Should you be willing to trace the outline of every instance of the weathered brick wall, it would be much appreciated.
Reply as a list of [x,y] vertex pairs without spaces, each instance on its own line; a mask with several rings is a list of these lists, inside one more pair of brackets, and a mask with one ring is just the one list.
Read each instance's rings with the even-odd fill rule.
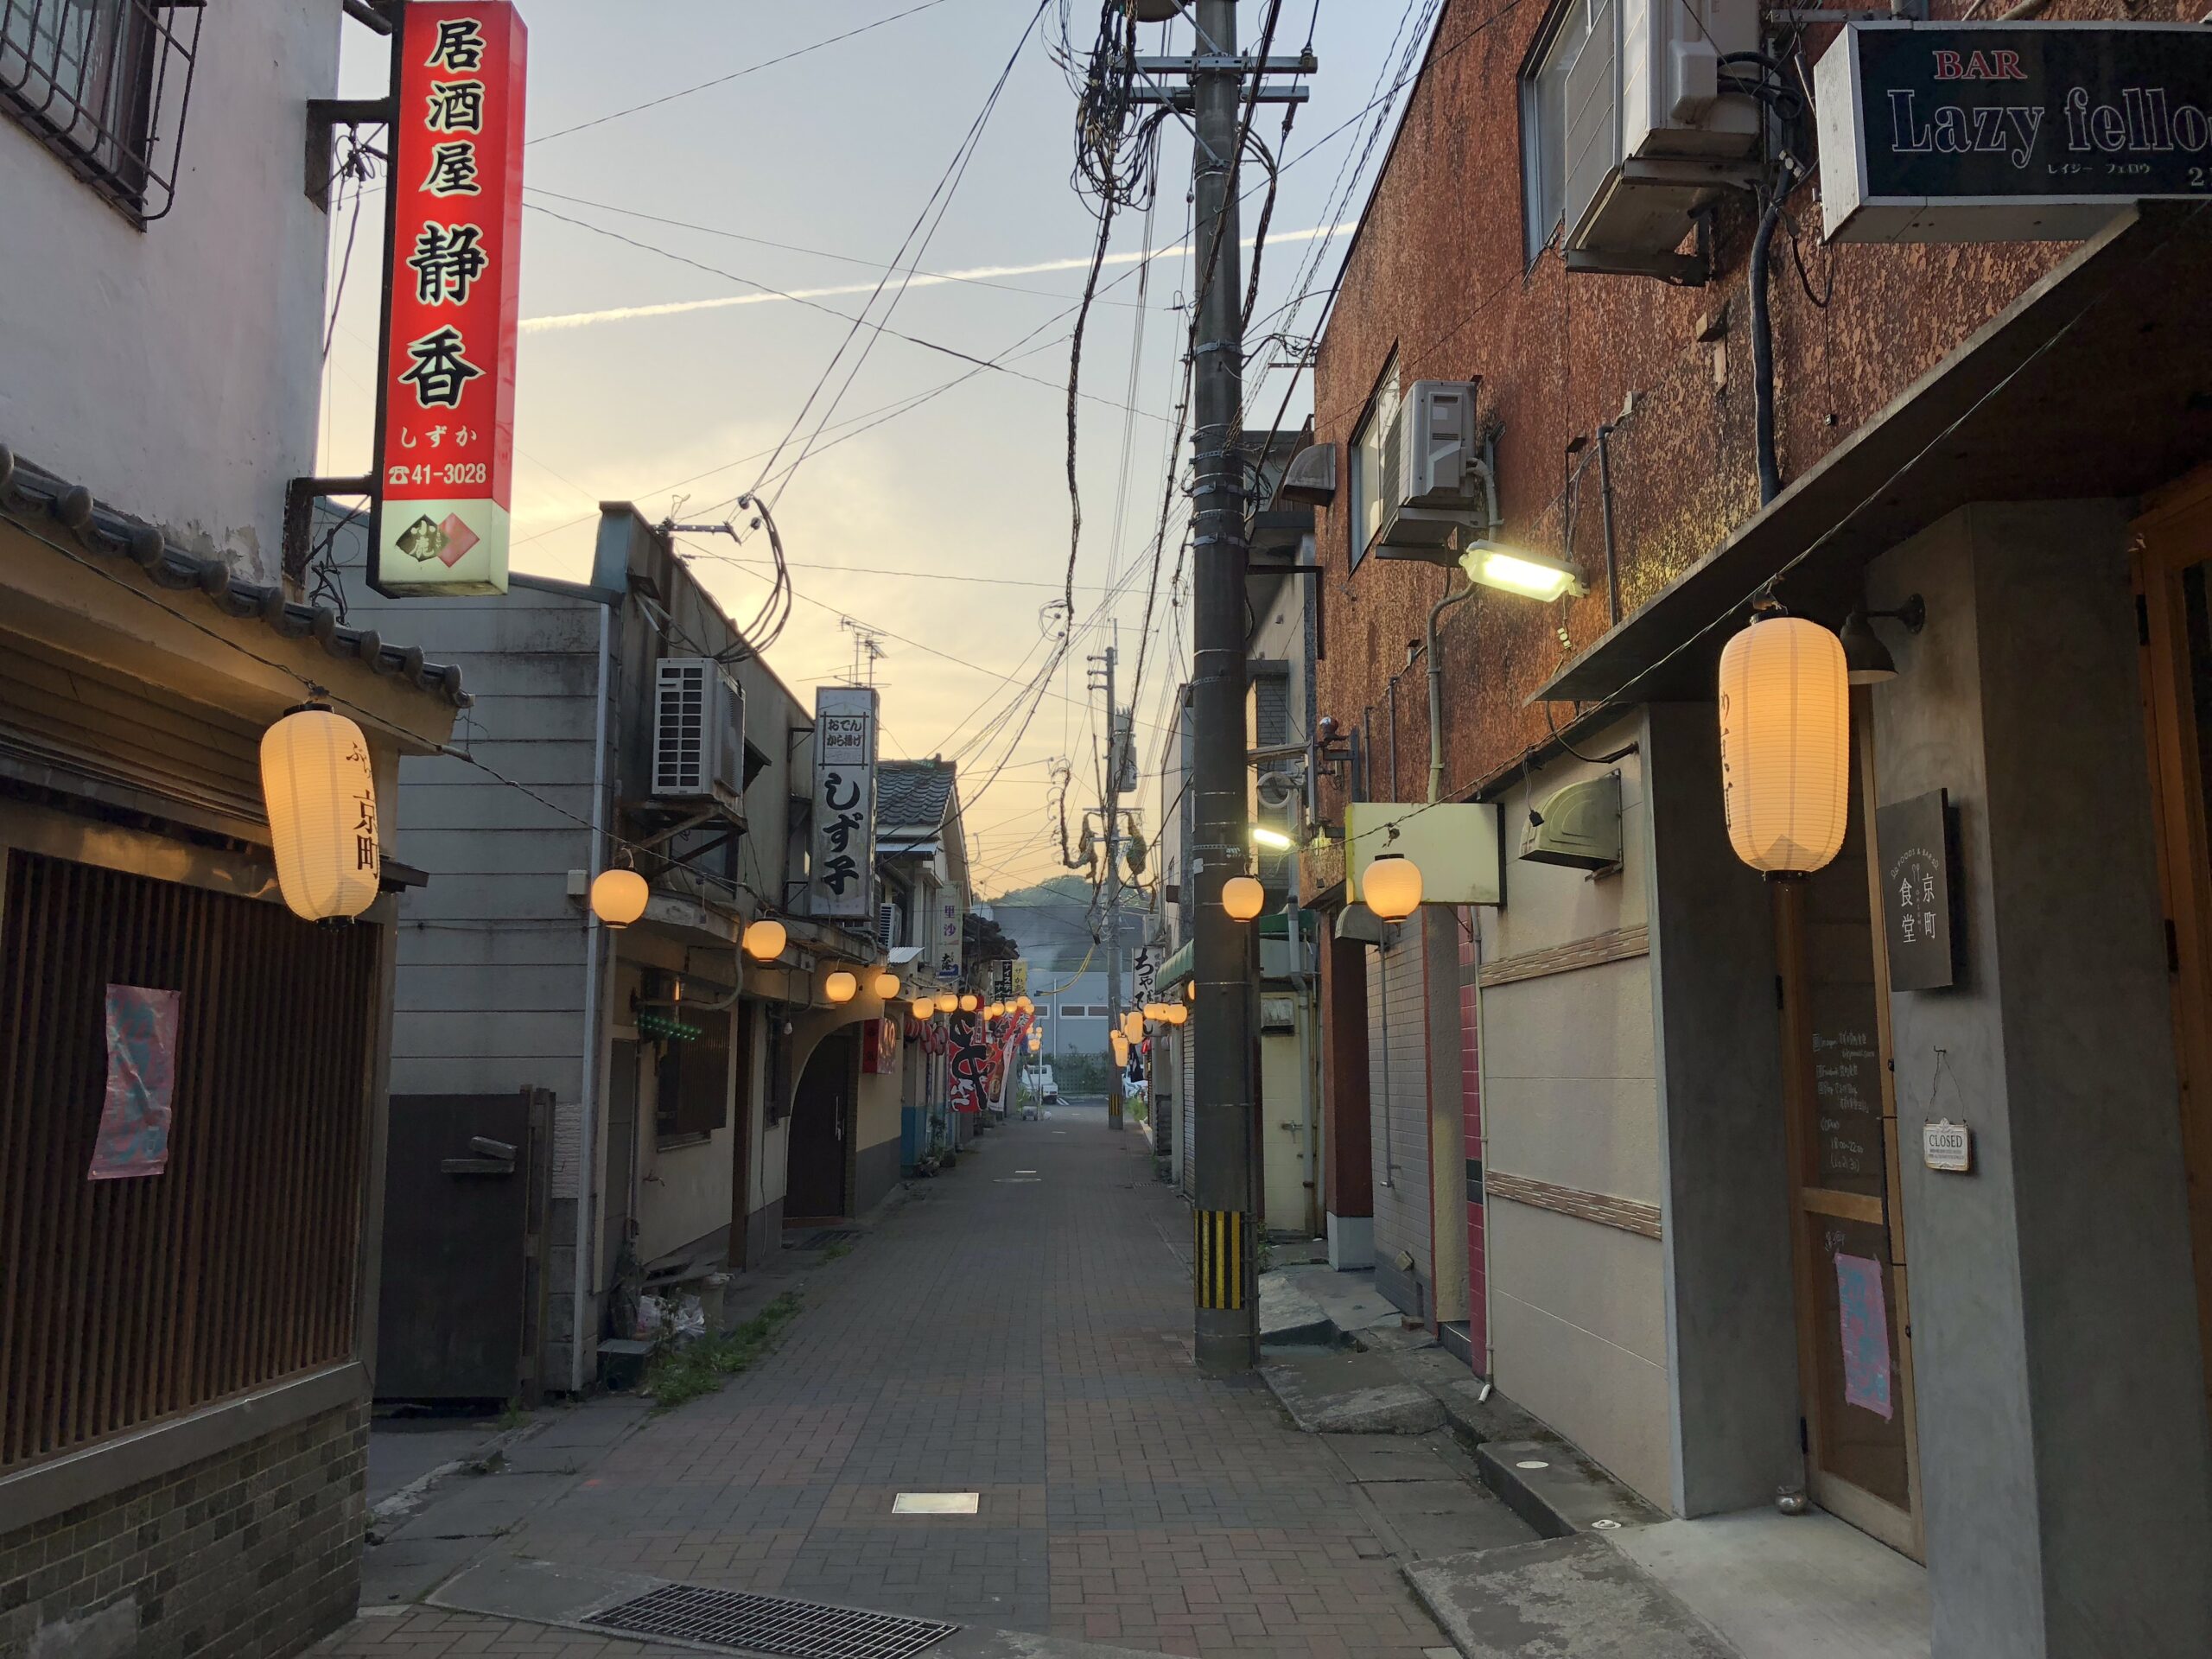
[[100,1656],[271,1659],[296,1653],[353,1616],[358,1597],[365,1511],[366,1406],[336,1409],[252,1444],[0,1537],[0,1656],[27,1655],[41,1648],[87,1659]]
[[[1719,213],[1713,279],[1704,289],[1673,288],[1650,278],[1567,273],[1556,251],[1527,261],[1522,225],[1520,68],[1548,8],[1540,0],[1450,0],[1381,184],[1367,208],[1316,363],[1316,436],[1344,445],[1394,348],[1402,379],[1480,378],[1483,417],[1501,419],[1500,489],[1507,538],[1556,555],[1563,546],[1568,445],[1638,403],[1611,442],[1624,615],[1651,598],[1758,510],[1745,274],[1753,224],[1745,197],[1734,192]],[[1802,474],[2073,251],[2069,244],[1822,247],[1817,174],[1789,202],[1805,274],[1801,283],[1787,230],[1777,238],[1770,288],[1777,365],[1777,445],[1784,484]],[[1447,674],[1444,791],[1452,796],[1501,771],[1548,735],[1543,711],[1525,698],[1609,627],[1597,466],[1591,465],[1576,493],[1573,556],[1592,588],[1588,597],[1543,607],[1495,594],[1447,613],[1440,632]],[[1369,559],[1351,572],[1343,503],[1318,515],[1323,645],[1319,709],[1351,727],[1371,708],[1374,793],[1386,793],[1386,685],[1456,571]],[[1400,793],[1416,798],[1426,786],[1428,734],[1423,679],[1418,670],[1402,681],[1396,717]],[[2120,16],[2120,0],[2057,0],[2050,17]],[[2201,9],[2152,0],[2132,16],[2192,19]],[[1816,61],[1835,31],[1808,31],[1806,60]],[[1726,315],[1718,339],[1699,340],[1699,321]],[[1938,16],[1957,16],[1965,0],[1936,0]],[[1324,800],[1335,818],[1344,793],[1331,785]]]

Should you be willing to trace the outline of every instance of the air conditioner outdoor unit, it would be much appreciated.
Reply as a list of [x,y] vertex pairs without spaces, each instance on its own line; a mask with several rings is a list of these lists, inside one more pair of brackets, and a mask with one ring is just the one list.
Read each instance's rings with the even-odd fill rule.
[[1565,244],[1570,269],[1660,272],[1692,226],[1692,214],[1718,190],[1756,177],[1760,130],[1758,105],[1751,97],[1726,89],[1723,77],[1754,75],[1751,65],[1722,65],[1723,57],[1760,49],[1757,0],[1592,0],[1590,41],[1567,73],[1565,118]]
[[1476,429],[1478,382],[1423,380],[1408,386],[1382,447],[1379,496],[1383,513],[1374,550],[1377,557],[1453,564],[1467,532],[1486,518],[1486,484],[1479,439]]
[[741,689],[719,662],[706,657],[665,657],[656,668],[652,798],[670,802],[715,801],[733,814],[741,813],[744,781],[743,696]]
[[897,948],[902,942],[899,936],[900,910],[896,902],[885,902],[879,906],[879,943],[887,950]]

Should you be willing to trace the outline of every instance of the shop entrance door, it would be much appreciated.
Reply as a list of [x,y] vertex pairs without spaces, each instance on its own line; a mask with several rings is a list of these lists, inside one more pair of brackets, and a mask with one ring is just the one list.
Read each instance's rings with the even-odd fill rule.
[[2212,835],[2208,832],[2212,782],[2212,469],[2204,469],[2155,497],[2137,524],[2136,574],[2141,606],[2145,695],[2158,830],[2159,860],[2169,944],[2169,966],[2201,1337],[2207,1344],[2208,1389],[2212,1389]]
[[1897,1142],[1886,966],[1873,898],[1871,765],[1863,743],[1867,693],[1853,692],[1854,774],[1850,830],[1838,858],[1812,876],[1772,883],[1780,993],[1802,1431],[1809,1495],[1817,1504],[1917,1560],[1923,1558],[1904,1229],[1897,1210]]

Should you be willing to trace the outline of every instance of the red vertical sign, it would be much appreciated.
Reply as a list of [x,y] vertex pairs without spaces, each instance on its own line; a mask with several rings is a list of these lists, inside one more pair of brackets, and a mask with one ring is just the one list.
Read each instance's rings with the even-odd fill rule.
[[505,594],[507,585],[527,29],[508,0],[411,0],[397,44],[378,422],[379,504],[370,580],[378,591],[392,595]]

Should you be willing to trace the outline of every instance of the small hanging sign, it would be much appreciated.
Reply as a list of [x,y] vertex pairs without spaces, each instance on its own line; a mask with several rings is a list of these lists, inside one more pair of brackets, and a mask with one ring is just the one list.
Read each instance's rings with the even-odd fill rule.
[[150,1177],[163,1173],[168,1160],[181,992],[111,984],[105,990],[106,1083],[99,1132],[88,1174],[91,1180]]
[[1876,828],[1881,862],[1882,902],[1892,991],[1916,991],[1949,987],[1956,982],[1958,968],[1949,877],[1951,842],[1947,791],[1940,790],[1877,808]]
[[1934,1172],[1967,1173],[1972,1170],[1972,1131],[1967,1125],[1946,1119],[1928,1121],[1923,1125],[1923,1157],[1926,1166]]

